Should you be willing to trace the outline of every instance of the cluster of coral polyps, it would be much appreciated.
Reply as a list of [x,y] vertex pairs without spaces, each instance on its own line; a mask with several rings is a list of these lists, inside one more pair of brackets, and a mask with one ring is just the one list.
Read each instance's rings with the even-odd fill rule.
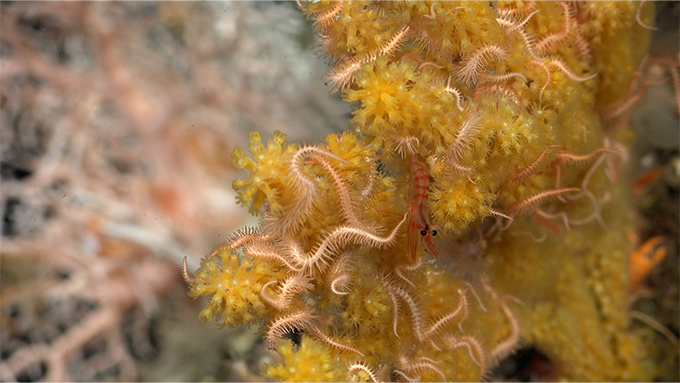
[[237,148],[232,155],[235,167],[248,169],[250,177],[234,182],[240,203],[262,218],[261,226],[240,231],[203,260],[195,275],[185,272],[193,297],[208,296],[210,301],[200,317],[229,325],[263,325],[265,342],[280,354],[279,364],[264,366],[263,375],[284,380],[412,380],[471,381],[487,377],[496,363],[523,344],[538,348],[551,360],[556,377],[572,380],[645,380],[654,376],[652,359],[631,327],[627,312],[629,235],[633,223],[626,183],[620,180],[630,138],[625,121],[621,121],[638,66],[647,49],[653,4],[632,2],[496,2],[322,1],[299,4],[320,35],[319,51],[334,66],[326,81],[355,106],[350,131],[328,135],[323,143],[308,146],[290,145],[278,131],[264,146],[258,133],[250,134],[249,156]]

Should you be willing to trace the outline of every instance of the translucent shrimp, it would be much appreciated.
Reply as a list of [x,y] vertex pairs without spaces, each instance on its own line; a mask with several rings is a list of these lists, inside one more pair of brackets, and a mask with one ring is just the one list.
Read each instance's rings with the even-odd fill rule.
[[437,259],[438,257],[438,252],[432,241],[432,237],[437,236],[437,230],[433,229],[429,222],[429,213],[427,205],[427,201],[429,190],[429,175],[423,168],[420,163],[416,154],[410,154],[413,189],[411,193],[410,216],[407,234],[409,250],[414,261],[417,255],[418,245],[417,237],[419,237],[424,248]]

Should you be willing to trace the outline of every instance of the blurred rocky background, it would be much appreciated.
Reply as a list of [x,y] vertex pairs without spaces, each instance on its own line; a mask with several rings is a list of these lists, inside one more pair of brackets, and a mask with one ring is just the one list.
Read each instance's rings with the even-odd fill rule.
[[[255,329],[223,329],[197,321],[202,302],[189,300],[180,272],[183,257],[188,257],[190,269],[236,228],[258,222],[237,205],[230,185],[236,176],[229,157],[234,147],[246,145],[248,132],[260,131],[266,139],[275,129],[288,134],[291,141],[319,142],[327,133],[346,128],[350,108],[324,86],[325,63],[314,55],[312,29],[292,2],[1,2],[0,7],[0,247],[0,380],[149,381],[258,380],[259,363],[270,360]],[[657,319],[677,335],[678,329],[678,188],[680,169],[677,102],[669,73],[661,73],[631,119],[638,136],[630,174],[639,200],[640,240],[662,235],[670,253],[649,279],[650,295],[637,300],[635,309]],[[678,3],[659,4],[654,50],[672,57],[678,54]],[[529,379],[518,358],[508,379]],[[670,377],[677,377],[677,353],[666,362]],[[650,332],[650,342],[668,342],[662,335]]]
[[0,3],[1,165],[2,262],[0,380],[240,380],[257,371],[261,354],[250,352],[259,336],[198,323],[201,302],[189,300],[179,269],[185,255],[194,270],[198,260],[248,219],[246,211],[237,206],[231,184],[235,177],[230,155],[234,147],[245,145],[249,131],[262,131],[265,138],[276,129],[286,132],[291,140],[319,141],[327,133],[346,128],[349,108],[336,97],[331,97],[320,79],[327,69],[312,51],[313,33],[294,3],[232,2],[7,2]]

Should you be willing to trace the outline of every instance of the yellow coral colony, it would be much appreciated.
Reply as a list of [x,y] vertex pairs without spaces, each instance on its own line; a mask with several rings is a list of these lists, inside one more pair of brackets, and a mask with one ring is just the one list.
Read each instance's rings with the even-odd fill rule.
[[[234,182],[239,202],[264,219],[260,227],[241,231],[204,260],[195,275],[186,273],[192,297],[207,296],[210,302],[200,316],[205,320],[215,317],[222,325],[262,325],[265,342],[282,356],[277,364],[263,367],[263,375],[283,380],[400,380],[471,381],[488,377],[493,365],[522,345],[534,346],[547,355],[561,380],[645,380],[654,377],[654,365],[631,325],[626,311],[628,236],[633,224],[626,182],[621,179],[631,135],[624,126],[609,124],[599,111],[623,98],[647,49],[649,33],[641,24],[652,24],[653,4],[626,1],[544,2],[319,1],[299,4],[320,35],[319,51],[333,66],[326,81],[355,107],[350,131],[328,135],[323,143],[307,146],[288,143],[279,131],[264,145],[258,132],[250,134],[249,155],[237,148],[232,155],[235,167],[248,169],[250,177]],[[441,258],[434,260],[422,246],[414,262],[406,244],[413,182],[410,169],[412,155],[430,176],[426,220],[439,232],[434,240]],[[302,333],[301,342],[294,345],[284,336],[294,332]]]

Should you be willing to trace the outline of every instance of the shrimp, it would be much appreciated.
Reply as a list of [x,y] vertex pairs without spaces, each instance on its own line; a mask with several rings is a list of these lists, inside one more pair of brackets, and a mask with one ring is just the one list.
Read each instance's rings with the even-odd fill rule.
[[433,229],[429,222],[429,211],[427,205],[427,201],[429,189],[429,174],[424,170],[419,161],[417,155],[412,153],[410,154],[411,164],[412,181],[414,187],[411,195],[410,216],[407,234],[409,248],[413,260],[416,260],[418,244],[417,239],[419,235],[422,245],[436,258],[438,258],[438,252],[432,241],[432,237],[437,236],[437,230]]

